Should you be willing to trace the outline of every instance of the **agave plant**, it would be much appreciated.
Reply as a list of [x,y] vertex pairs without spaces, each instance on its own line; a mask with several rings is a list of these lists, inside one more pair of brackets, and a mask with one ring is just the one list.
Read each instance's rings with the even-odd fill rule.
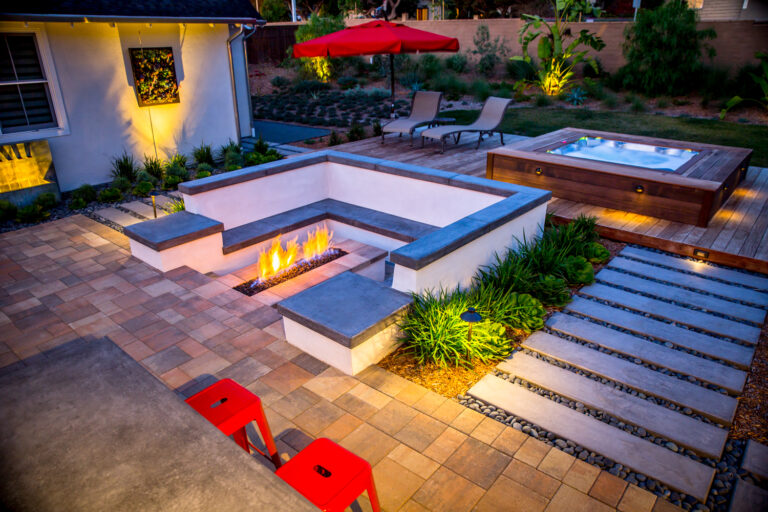
[[550,22],[537,15],[521,15],[526,22],[520,30],[520,42],[522,46],[523,56],[512,57],[513,60],[523,60],[530,63],[532,59],[529,53],[529,46],[537,40],[537,56],[541,64],[538,73],[537,84],[547,96],[555,96],[569,89],[572,83],[574,66],[585,61],[598,73],[597,61],[587,55],[589,48],[599,52],[606,45],[600,37],[584,29],[574,36],[567,21],[567,14],[576,0],[554,0],[552,3],[554,11],[554,21]]

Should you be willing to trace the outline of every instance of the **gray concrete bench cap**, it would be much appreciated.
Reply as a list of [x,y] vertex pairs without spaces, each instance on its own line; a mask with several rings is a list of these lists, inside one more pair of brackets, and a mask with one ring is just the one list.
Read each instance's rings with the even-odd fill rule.
[[349,272],[345,272],[289,298],[276,305],[278,311],[286,317],[349,348],[353,348],[396,321],[397,315],[410,305],[412,301],[410,296],[368,278]]
[[215,233],[223,231],[223,224],[217,221],[204,216],[183,211],[155,219],[145,221],[127,227],[123,230],[126,236],[156,251],[161,251],[208,236]]

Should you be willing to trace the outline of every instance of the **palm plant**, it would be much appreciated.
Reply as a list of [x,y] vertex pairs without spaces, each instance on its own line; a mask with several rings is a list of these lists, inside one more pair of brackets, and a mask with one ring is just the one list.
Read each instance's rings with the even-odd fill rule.
[[537,15],[521,15],[526,22],[520,30],[520,42],[522,46],[523,56],[514,56],[513,60],[532,61],[528,47],[538,39],[537,56],[541,64],[538,74],[537,84],[547,96],[555,96],[569,89],[572,83],[574,66],[585,61],[598,73],[597,61],[587,55],[589,48],[599,52],[606,45],[600,37],[584,29],[574,36],[568,23],[567,15],[576,0],[553,0],[554,21],[550,22]]

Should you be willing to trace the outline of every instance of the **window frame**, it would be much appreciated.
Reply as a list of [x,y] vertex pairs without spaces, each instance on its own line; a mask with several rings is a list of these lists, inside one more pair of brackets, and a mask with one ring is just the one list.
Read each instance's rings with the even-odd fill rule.
[[0,145],[51,138],[70,134],[68,119],[65,109],[57,74],[44,25],[40,23],[29,23],[27,27],[22,23],[0,23],[0,33],[7,34],[13,34],[34,35],[40,62],[47,86],[55,126],[17,130],[7,133],[0,132]]

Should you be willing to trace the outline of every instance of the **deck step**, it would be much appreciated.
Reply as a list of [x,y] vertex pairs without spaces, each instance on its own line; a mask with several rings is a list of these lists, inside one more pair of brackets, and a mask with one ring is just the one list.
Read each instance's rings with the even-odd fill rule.
[[760,333],[760,328],[719,317],[704,312],[693,310],[602,284],[594,284],[578,290],[580,294],[585,295],[606,301],[644,313],[672,321],[712,333],[736,339],[752,344],[756,344]]
[[768,277],[762,277],[715,266],[702,262],[693,261],[688,259],[682,258],[634,247],[626,247],[621,251],[620,255],[626,256],[680,270],[693,272],[702,276],[719,279],[724,281],[736,283],[760,290],[768,291]]
[[726,442],[727,431],[658,405],[596,381],[548,363],[518,351],[505,361],[498,365],[498,369],[564,397],[584,404],[588,407],[602,411],[620,420],[642,428],[655,435],[663,437],[692,450],[703,456],[719,458]]
[[112,222],[120,226],[125,227],[141,222],[141,219],[116,208],[108,207],[93,211],[95,215]]
[[[148,219],[154,219],[154,211],[152,206],[144,203],[140,201],[132,201],[132,202],[121,204],[120,207],[126,209]],[[159,208],[158,209],[158,216],[164,215],[166,212]]]
[[754,351],[752,347],[743,346],[679,327],[620,309],[602,304],[577,296],[565,309],[596,320],[612,324],[644,336],[648,336],[664,342],[670,342],[678,346],[699,352],[731,363],[743,369],[749,368]]
[[643,276],[650,276],[654,279],[671,283],[733,299],[764,307],[768,304],[768,294],[737,286],[729,285],[701,277],[642,263],[637,261],[621,257],[615,257],[608,263],[608,267],[620,269]]
[[664,399],[683,407],[687,407],[717,422],[731,425],[737,405],[737,400],[731,397],[650,369],[567,340],[540,331],[534,333],[523,342],[523,347],[563,362],[577,368],[594,374],[600,377],[618,382],[645,394]]
[[552,329],[628,356],[640,359],[646,363],[687,375],[693,376],[702,381],[722,387],[733,393],[740,393],[743,389],[746,378],[746,372],[652,342],[579,318],[558,312],[547,321],[547,326]]
[[538,425],[560,437],[571,440],[589,450],[600,454],[639,472],[658,480],[675,489],[705,501],[714,475],[714,469],[649,442],[550,400],[493,375],[487,375],[468,391],[470,395]]
[[665,299],[715,312],[723,313],[733,317],[752,322],[760,325],[764,322],[766,315],[766,310],[754,307],[748,306],[707,295],[645,279],[621,272],[616,271],[609,268],[604,268],[596,276],[599,280]]

